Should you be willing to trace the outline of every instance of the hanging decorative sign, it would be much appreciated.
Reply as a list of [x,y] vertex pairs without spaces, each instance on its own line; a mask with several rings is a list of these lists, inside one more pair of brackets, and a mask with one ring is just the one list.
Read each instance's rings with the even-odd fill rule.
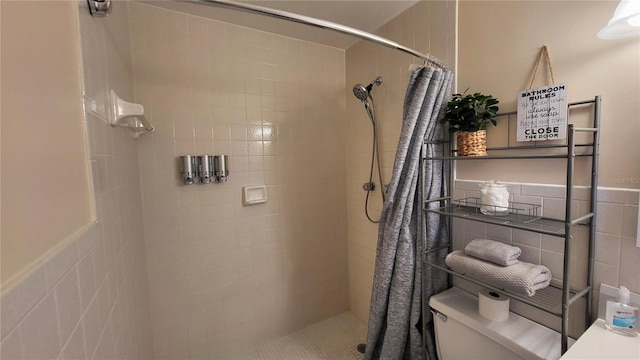
[[[547,47],[543,46],[540,52],[533,74],[529,89],[521,91],[518,96],[517,121],[517,141],[534,141],[557,140],[566,138],[568,104],[567,91],[567,85],[563,83],[555,84],[555,80]],[[537,70],[544,55],[546,59],[551,79],[552,85],[536,88],[532,88],[536,78]]]
[[557,140],[566,138],[567,118],[568,101],[566,84],[555,84],[553,85],[521,91],[518,96],[517,127],[517,141],[534,141]]

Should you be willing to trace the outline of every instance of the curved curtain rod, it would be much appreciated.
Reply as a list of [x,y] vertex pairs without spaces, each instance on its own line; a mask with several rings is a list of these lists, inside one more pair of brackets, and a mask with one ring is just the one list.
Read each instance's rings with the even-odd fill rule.
[[196,3],[213,6],[224,7],[273,17],[289,21],[335,31],[340,33],[357,37],[387,47],[395,49],[422,59],[427,62],[437,66],[443,69],[448,69],[439,59],[429,54],[424,54],[410,48],[401,45],[388,39],[354,28],[324,20],[289,12],[269,8],[250,4],[240,3],[235,1],[225,0],[180,0],[187,2]]

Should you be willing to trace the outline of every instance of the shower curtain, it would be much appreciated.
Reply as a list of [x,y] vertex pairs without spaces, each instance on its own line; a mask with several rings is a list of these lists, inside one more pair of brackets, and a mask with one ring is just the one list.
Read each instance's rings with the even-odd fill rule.
[[[425,139],[436,140],[443,132],[438,122],[439,116],[450,94],[453,75],[450,71],[424,66],[412,72],[404,101],[403,122],[393,170],[393,174],[379,224],[378,241],[369,319],[365,359],[423,359],[421,292],[422,275],[417,239],[418,235],[417,224],[421,207],[417,193],[420,153],[421,147]],[[444,187],[442,161],[433,161],[426,165],[425,194],[431,197],[438,197],[445,191]],[[448,242],[447,225],[438,217],[427,217],[427,246]],[[425,279],[429,292],[423,295],[427,297],[447,287],[447,274],[434,274],[434,278]],[[427,358],[436,360],[434,342],[429,339],[425,345]],[[430,321],[430,313],[423,319]],[[428,151],[437,151],[435,146]]]

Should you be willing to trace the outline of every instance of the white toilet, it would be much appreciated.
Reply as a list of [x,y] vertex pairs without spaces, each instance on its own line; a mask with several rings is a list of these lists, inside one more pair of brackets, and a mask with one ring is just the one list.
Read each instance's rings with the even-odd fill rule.
[[430,298],[429,304],[434,315],[434,319],[438,356],[440,360],[477,359],[559,359],[561,355],[560,340],[560,334],[550,329],[514,313],[509,313],[509,319],[505,322],[494,322],[486,319],[478,313],[478,297],[454,287]]

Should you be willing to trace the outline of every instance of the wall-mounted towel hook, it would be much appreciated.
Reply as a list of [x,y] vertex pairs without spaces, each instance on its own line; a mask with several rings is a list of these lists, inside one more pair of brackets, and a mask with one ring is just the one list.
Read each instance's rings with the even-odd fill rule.
[[144,107],[140,104],[133,103],[122,100],[112,89],[110,93],[111,112],[110,123],[113,126],[127,127],[134,132],[134,136],[137,140],[141,133],[148,132],[153,132],[154,128],[144,115]]

